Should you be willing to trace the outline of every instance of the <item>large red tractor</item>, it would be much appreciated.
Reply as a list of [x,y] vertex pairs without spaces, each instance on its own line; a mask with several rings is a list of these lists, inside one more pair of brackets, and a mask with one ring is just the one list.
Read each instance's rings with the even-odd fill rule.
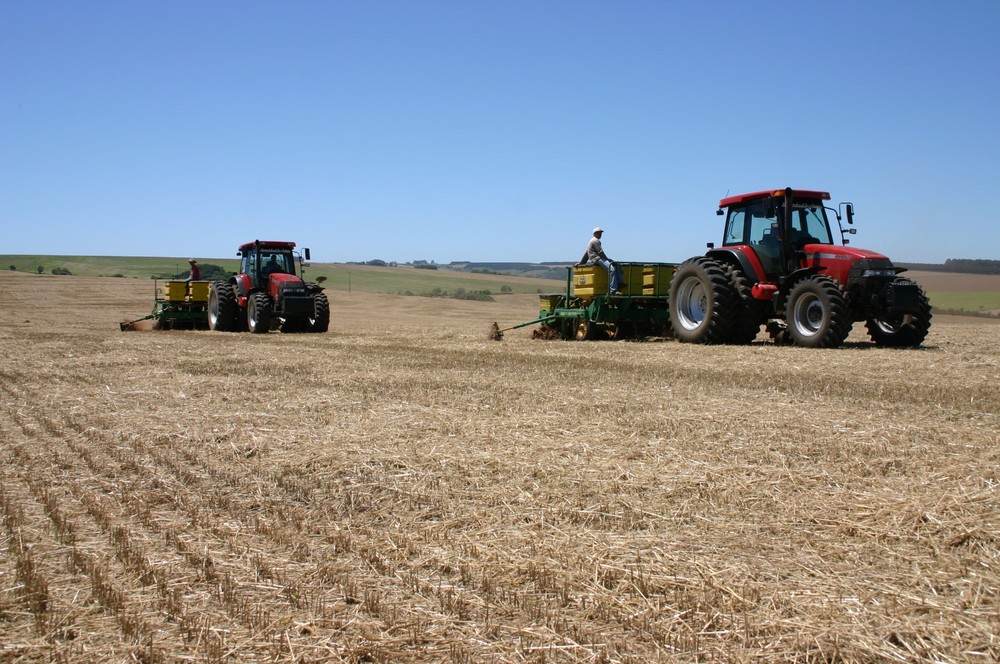
[[[841,210],[846,212],[847,224],[853,224],[853,204],[843,203],[835,209],[826,207],[829,193],[786,188],[728,197],[721,200],[718,215],[727,215],[722,245],[709,244],[707,255],[689,259],[678,267],[671,284],[669,306],[672,327],[677,340],[695,343],[750,343],[765,323],[772,339],[805,347],[832,348],[843,344],[855,321],[865,321],[868,334],[875,345],[893,347],[918,347],[930,329],[931,311],[928,299],[917,283],[897,275],[905,269],[894,266],[888,257],[873,251],[849,247],[845,236],[856,232],[841,225]],[[841,244],[835,244],[826,210],[834,212],[841,235]]]
[[[239,331],[248,330],[253,333],[265,333],[272,329],[279,329],[283,332],[326,332],[329,326],[330,308],[328,298],[317,284],[304,281],[296,272],[296,258],[299,257],[299,271],[301,275],[301,257],[294,250],[295,242],[265,241],[258,240],[241,246],[237,254],[241,257],[240,273],[224,281],[216,281],[211,284],[208,300],[208,322],[210,330]],[[311,256],[307,247],[303,253],[307,261]]]

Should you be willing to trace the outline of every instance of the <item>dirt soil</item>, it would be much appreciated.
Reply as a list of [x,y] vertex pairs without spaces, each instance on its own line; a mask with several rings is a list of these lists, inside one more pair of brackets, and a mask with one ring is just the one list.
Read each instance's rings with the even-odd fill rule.
[[188,331],[122,333],[118,324],[149,312],[153,286],[145,281],[0,273],[0,516],[0,661],[546,662],[843,661],[971,662],[1000,661],[1000,325],[992,320],[937,317],[921,350],[876,350],[857,324],[845,348],[809,351],[758,342],[748,347],[701,347],[669,341],[648,343],[533,340],[530,326],[489,341],[493,320],[504,326],[536,316],[536,296],[505,296],[492,303],[367,294],[333,294],[331,331],[321,335],[259,335]]

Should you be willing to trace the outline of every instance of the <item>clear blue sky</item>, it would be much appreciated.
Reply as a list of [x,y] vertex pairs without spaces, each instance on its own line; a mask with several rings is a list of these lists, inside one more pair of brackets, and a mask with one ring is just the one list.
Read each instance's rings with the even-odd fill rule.
[[876,0],[832,2],[548,1],[273,1],[67,2],[0,0],[0,253],[231,257],[240,243],[256,238],[293,240],[313,249],[313,260],[545,261],[577,259],[596,224],[605,228],[604,249],[615,259],[680,261],[722,237],[717,201],[728,194],[785,186],[822,189],[857,206],[855,246],[878,250],[899,261],[940,262],[948,258],[1000,258],[1000,220],[990,207],[1000,185],[1000,1]]

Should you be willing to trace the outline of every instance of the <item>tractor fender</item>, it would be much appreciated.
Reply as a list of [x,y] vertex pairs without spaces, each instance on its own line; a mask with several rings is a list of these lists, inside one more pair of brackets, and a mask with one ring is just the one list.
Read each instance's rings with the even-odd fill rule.
[[811,267],[800,268],[795,270],[786,276],[781,281],[780,290],[781,294],[787,294],[795,284],[805,278],[808,278],[825,270],[825,267],[809,266]]
[[826,269],[825,267],[813,266],[801,268],[795,270],[780,280],[777,294],[775,295],[774,300],[779,308],[784,306],[785,299],[793,287],[803,279],[808,278],[820,273]]
[[753,285],[767,280],[763,265],[754,251],[747,245],[735,245],[719,248],[708,252],[707,256],[717,260],[736,265],[745,275]]
[[239,298],[244,298],[248,297],[253,288],[253,284],[248,274],[237,274],[232,279],[236,293]]

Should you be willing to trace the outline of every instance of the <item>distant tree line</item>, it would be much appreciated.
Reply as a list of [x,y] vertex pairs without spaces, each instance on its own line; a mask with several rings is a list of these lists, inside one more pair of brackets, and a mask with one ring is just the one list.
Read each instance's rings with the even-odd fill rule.
[[387,261],[380,259],[371,259],[366,261],[348,261],[347,264],[350,265],[357,265],[380,266],[397,267],[397,261]]
[[435,288],[429,292],[418,294],[410,290],[402,291],[398,293],[401,295],[412,296],[417,295],[425,297],[440,298],[448,298],[462,300],[484,301],[493,302],[495,301],[490,290],[483,290],[469,291],[460,287],[451,292],[440,288]]
[[566,275],[565,267],[548,267],[543,264],[533,263],[503,262],[467,262],[461,270],[473,273],[498,275],[521,276],[549,279],[564,279]]
[[1000,274],[1000,260],[982,259],[948,259],[942,264],[901,263],[900,266],[916,270],[972,274]]
[[976,259],[949,259],[945,261],[945,267],[948,271],[964,273],[985,274],[1000,274],[1000,260]]

